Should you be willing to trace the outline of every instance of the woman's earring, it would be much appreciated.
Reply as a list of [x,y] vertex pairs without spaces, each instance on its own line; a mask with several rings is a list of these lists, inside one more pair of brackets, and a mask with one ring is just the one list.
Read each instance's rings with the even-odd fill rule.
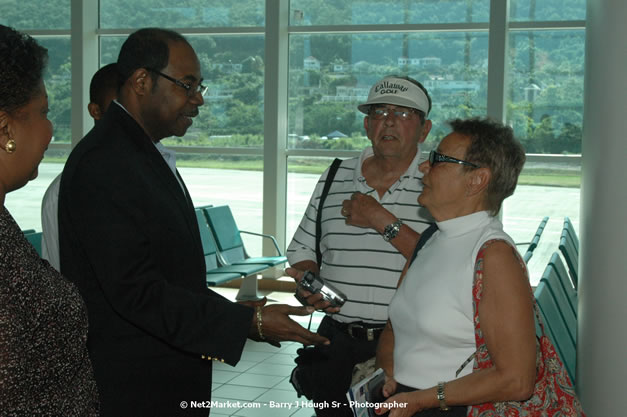
[[16,143],[9,135],[9,138],[5,146],[0,145],[0,148],[4,150],[6,153],[10,154],[16,151]]
[[10,154],[11,153],[13,153],[16,149],[16,143],[13,139],[9,139],[6,144],[5,149],[6,152]]

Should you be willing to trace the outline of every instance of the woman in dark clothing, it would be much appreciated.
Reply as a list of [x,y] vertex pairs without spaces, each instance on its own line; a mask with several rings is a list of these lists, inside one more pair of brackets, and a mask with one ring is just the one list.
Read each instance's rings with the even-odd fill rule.
[[0,24],[0,321],[0,413],[4,416],[98,416],[98,395],[86,346],[87,332],[87,314],[84,304],[75,287],[45,261],[41,260],[34,248],[25,239],[19,227],[4,205],[6,194],[23,186],[38,175],[37,168],[52,137],[52,123],[47,119],[48,102],[43,76],[48,51],[30,37]]

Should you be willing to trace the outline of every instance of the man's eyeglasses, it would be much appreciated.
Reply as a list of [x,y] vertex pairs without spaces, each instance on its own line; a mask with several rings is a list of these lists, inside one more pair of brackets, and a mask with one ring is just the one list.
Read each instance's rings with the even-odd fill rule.
[[157,70],[150,68],[146,68],[147,70],[159,75],[172,82],[178,86],[186,90],[186,94],[188,97],[192,97],[198,93],[199,93],[203,96],[207,93],[208,87],[200,83],[194,87],[193,85],[174,78]]
[[387,118],[392,113],[396,118],[404,121],[412,119],[415,113],[414,109],[405,109],[401,110],[396,108],[392,109],[381,107],[379,108],[375,108],[370,111],[369,116],[373,119],[377,120],[381,120]]
[[463,165],[470,166],[475,168],[479,168],[479,166],[473,163],[445,155],[432,150],[429,155],[429,162],[432,166],[440,162],[455,163]]

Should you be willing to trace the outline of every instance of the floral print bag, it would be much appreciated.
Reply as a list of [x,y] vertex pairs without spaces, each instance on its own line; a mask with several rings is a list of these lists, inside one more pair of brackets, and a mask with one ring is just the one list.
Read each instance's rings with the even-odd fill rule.
[[[566,417],[577,416],[586,417],[574,390],[573,385],[562,362],[558,356],[554,346],[547,336],[534,298],[534,312],[542,332],[536,343],[536,380],[533,394],[528,400],[520,402],[516,401],[476,404],[468,407],[468,417],[494,417],[498,416],[515,417],[546,417],[555,416]],[[490,240],[483,244],[477,256],[472,293],[476,342],[477,350],[474,356],[475,360],[473,370],[485,369],[493,366],[480,326],[478,310],[483,288],[483,261],[485,249],[496,240]],[[514,252],[518,257],[522,267],[526,270],[526,266],[514,248]],[[533,296],[530,286],[530,295]]]

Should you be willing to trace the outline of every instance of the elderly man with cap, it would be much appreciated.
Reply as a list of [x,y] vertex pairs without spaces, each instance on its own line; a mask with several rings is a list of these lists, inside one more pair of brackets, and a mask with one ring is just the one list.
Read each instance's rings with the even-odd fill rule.
[[329,170],[324,173],[318,182],[302,220],[288,248],[287,254],[291,267],[286,272],[299,282],[306,270],[318,273],[325,282],[333,285],[346,295],[347,301],[341,308],[332,307],[317,294],[306,293],[307,301],[327,313],[317,331],[332,341],[330,345],[300,351],[292,378],[294,386],[315,403],[317,416],[348,416],[353,415],[345,403],[354,365],[374,357],[378,338],[388,317],[387,309],[406,261],[411,256],[421,233],[432,220],[428,212],[416,202],[422,189],[421,174],[418,169],[420,156],[419,147],[431,130],[431,121],[427,119],[431,106],[431,100],[425,88],[417,81],[407,77],[389,76],[379,81],[371,88],[367,102],[357,107],[364,114],[364,128],[373,146],[364,149],[360,157],[341,161],[321,210],[319,248],[322,258],[319,266],[316,254],[316,225],[319,202]]

